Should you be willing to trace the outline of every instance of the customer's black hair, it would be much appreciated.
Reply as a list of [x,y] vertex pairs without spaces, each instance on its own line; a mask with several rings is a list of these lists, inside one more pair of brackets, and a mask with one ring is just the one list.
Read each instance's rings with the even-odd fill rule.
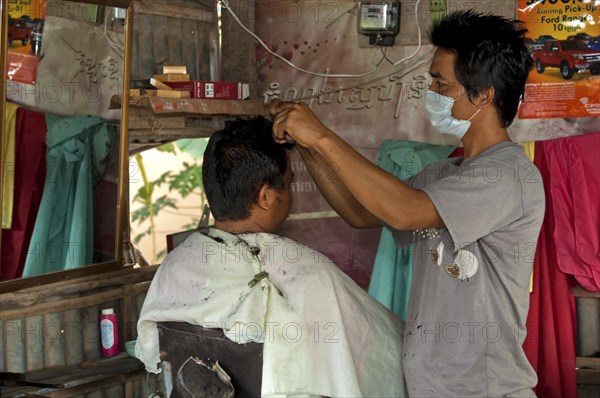
[[239,118],[225,123],[225,128],[214,133],[210,138],[204,154],[202,172],[203,184],[211,211],[216,220],[222,221],[229,220],[242,220],[249,217],[251,209],[257,199],[261,186],[266,182],[271,188],[281,189],[285,187],[284,177],[287,167],[287,151],[291,146],[277,143],[272,134],[272,122],[263,117],[248,118]]
[[502,125],[508,128],[516,115],[519,103],[523,95],[528,74],[532,67],[533,61],[524,41],[524,36],[527,30],[521,27],[521,22],[494,15],[476,13],[470,10],[453,12],[434,23],[430,33],[430,40],[437,47],[452,51],[456,54],[455,73],[459,83],[465,87],[470,99],[475,98],[484,88],[493,87],[495,91],[494,103],[499,112]]

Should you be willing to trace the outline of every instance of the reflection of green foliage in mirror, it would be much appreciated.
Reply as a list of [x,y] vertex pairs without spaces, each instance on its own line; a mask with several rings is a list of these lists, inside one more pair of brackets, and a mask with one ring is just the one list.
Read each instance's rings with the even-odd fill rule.
[[178,148],[182,151],[189,153],[193,158],[198,160],[202,158],[208,143],[208,138],[201,138],[199,139],[183,139],[176,142]]
[[[155,149],[161,152],[171,154],[176,157],[183,153],[188,153],[193,159],[192,163],[187,161],[182,162],[183,167],[179,172],[167,171],[161,174],[159,178],[150,182],[147,177],[147,169],[150,165],[145,165],[141,154],[136,154],[135,158],[141,174],[143,185],[134,196],[133,202],[142,205],[132,211],[131,220],[139,226],[145,222],[149,222],[149,227],[135,234],[133,241],[136,245],[146,236],[151,235],[153,263],[165,255],[164,250],[157,253],[155,219],[160,212],[189,216],[192,221],[181,228],[190,229],[197,227],[203,208],[207,201],[203,191],[201,160],[208,141],[207,137],[199,139],[186,139],[180,140],[175,143],[165,144]],[[163,186],[165,183],[169,192],[176,191],[183,199],[191,195],[199,197],[198,206],[178,206],[177,200],[165,195],[155,198],[156,188]],[[195,210],[190,214],[183,214],[180,210]]]

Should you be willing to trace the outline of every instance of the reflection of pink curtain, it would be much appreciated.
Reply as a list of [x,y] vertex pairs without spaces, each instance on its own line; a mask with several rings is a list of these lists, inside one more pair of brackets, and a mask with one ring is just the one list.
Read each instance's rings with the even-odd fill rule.
[[537,395],[542,398],[577,397],[575,365],[575,351],[576,319],[574,298],[571,293],[572,278],[560,270],[557,258],[557,247],[555,239],[557,210],[555,196],[559,194],[553,191],[552,186],[555,176],[555,165],[550,164],[553,158],[548,156],[547,146],[549,142],[537,142],[535,150],[535,164],[541,172],[546,192],[546,212],[539,239],[535,256],[533,274],[534,278],[527,324],[528,334],[524,344],[524,351],[538,375],[538,384],[535,390]]
[[2,263],[0,269],[0,280],[10,280],[21,276],[28,248],[40,203],[44,186],[46,171],[45,167],[46,151],[45,139],[47,130],[44,114],[20,107],[17,113],[16,140],[15,185],[13,220],[11,229],[2,231],[2,242],[1,253]]

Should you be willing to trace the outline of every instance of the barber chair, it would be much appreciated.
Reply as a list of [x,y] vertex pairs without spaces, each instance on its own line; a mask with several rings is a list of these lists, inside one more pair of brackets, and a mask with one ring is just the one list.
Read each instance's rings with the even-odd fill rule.
[[[163,370],[170,369],[173,389],[171,394],[171,398],[198,398],[202,397],[237,398],[255,398],[261,396],[262,364],[263,343],[238,344],[225,337],[221,329],[209,329],[183,322],[158,322],[160,352]],[[230,383],[218,377],[217,371],[221,369],[230,377]],[[219,368],[209,369],[218,362]]]

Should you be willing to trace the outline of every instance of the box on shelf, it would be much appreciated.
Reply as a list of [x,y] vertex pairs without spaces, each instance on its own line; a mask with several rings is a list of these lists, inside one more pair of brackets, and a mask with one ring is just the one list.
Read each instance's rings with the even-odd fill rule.
[[159,81],[164,82],[185,82],[190,81],[190,75],[188,74],[182,74],[170,73],[168,74],[157,74],[153,75],[153,78]]
[[188,91],[192,98],[215,99],[219,99],[242,100],[250,97],[250,91],[249,84],[246,83],[232,82],[194,81],[190,81],[186,82],[163,82],[174,90],[183,91]]
[[161,81],[154,78],[151,78],[150,80],[150,84],[158,89],[168,90],[172,90],[172,88]]
[[186,66],[178,66],[166,65],[168,66],[163,66],[162,71],[163,75],[174,74],[187,74],[187,70]]
[[145,90],[145,95],[151,97],[177,98],[190,98],[190,93],[185,91],[172,90],[158,89],[154,90],[149,89]]

